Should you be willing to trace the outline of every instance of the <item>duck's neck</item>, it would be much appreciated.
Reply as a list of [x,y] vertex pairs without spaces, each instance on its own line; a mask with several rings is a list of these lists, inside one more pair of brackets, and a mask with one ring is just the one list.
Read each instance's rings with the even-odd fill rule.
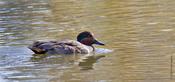
[[95,51],[95,47],[93,46],[89,46],[85,45],[85,47],[88,51],[90,54],[90,52],[94,52]]
[[95,51],[95,47],[91,45],[91,46],[93,49],[93,51]]

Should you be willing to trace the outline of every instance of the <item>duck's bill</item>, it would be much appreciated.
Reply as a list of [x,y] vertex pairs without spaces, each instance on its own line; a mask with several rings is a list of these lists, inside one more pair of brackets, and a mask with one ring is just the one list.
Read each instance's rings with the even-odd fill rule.
[[105,44],[96,40],[95,39],[94,44],[101,45],[105,45]]

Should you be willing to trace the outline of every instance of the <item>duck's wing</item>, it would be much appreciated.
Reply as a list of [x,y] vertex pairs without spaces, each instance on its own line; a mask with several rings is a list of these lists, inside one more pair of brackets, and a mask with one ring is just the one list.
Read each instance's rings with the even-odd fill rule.
[[[89,52],[86,46],[77,41],[72,40],[69,40],[61,42],[60,41],[59,46],[61,49],[60,51],[65,53],[63,54],[73,54],[76,53],[74,54],[78,53],[83,54],[87,54]],[[60,48],[56,48],[57,50]]]
[[31,49],[35,54],[75,54],[73,53],[87,54],[89,52],[86,46],[76,41],[70,40],[67,41],[57,42],[56,41],[44,42],[37,41],[32,44],[32,45],[27,48]]
[[86,46],[76,41],[72,40],[67,40],[65,41],[57,42],[48,50],[47,54],[79,54],[77,53],[82,54],[87,54],[89,52],[87,48],[85,47]]
[[27,47],[32,50],[35,54],[44,54],[50,49],[51,49],[54,44],[54,42],[46,42],[36,41],[31,45]]

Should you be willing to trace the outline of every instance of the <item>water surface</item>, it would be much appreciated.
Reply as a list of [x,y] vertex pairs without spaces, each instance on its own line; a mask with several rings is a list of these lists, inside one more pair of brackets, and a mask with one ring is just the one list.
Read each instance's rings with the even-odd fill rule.
[[[174,61],[175,45],[175,38],[174,40],[175,32],[175,1],[171,0],[107,0],[0,0],[0,80],[3,82],[174,82],[175,63]],[[100,52],[95,54],[88,54],[91,56],[71,55],[67,56],[61,55],[55,55],[51,56],[45,55],[35,55],[26,47],[36,40],[48,41],[49,40],[57,40],[74,39],[78,33],[85,30],[93,32],[96,37],[101,41],[105,42],[107,46],[96,46]],[[99,53],[106,49],[113,50],[113,52],[105,53]]]

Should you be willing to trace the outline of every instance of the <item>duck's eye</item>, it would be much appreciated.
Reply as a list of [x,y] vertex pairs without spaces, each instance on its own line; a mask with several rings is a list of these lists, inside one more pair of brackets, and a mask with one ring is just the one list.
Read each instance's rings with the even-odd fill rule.
[[90,37],[94,37],[91,35],[87,36]]

